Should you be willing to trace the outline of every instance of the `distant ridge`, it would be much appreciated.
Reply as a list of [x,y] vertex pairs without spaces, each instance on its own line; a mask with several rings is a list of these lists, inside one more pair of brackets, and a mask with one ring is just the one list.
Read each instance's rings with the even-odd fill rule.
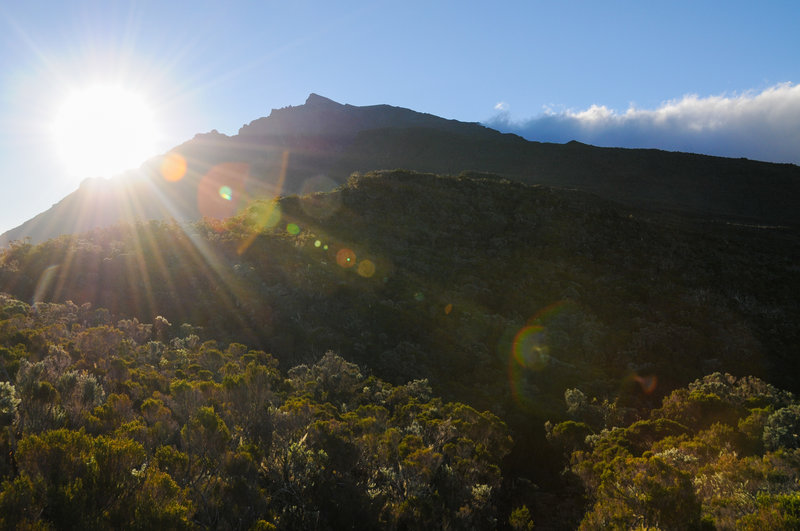
[[468,123],[445,119],[437,116],[388,105],[376,105],[359,107],[346,104],[341,104],[312,92],[303,105],[272,110],[268,117],[260,118],[240,128],[238,135],[243,138],[285,136],[316,136],[339,137],[343,139],[355,137],[359,132],[387,128],[402,128],[421,127],[465,134],[481,134],[496,135],[501,133],[476,123]]
[[[213,132],[201,134],[171,150],[185,157],[188,171],[178,182],[166,182],[160,174],[161,156],[145,162],[139,169],[119,176],[107,183],[82,186],[53,207],[0,236],[0,245],[27,238],[36,243],[63,234],[79,233],[117,223],[161,219],[192,220],[203,216],[228,217],[247,205],[251,200],[281,194],[326,190],[346,181],[353,172],[400,168],[443,174],[456,174],[467,171],[492,173],[520,182],[578,189],[642,208],[667,210],[688,215],[747,224],[789,227],[800,227],[800,166],[645,149],[598,148],[572,141],[566,144],[532,142],[512,134],[504,134],[479,124],[462,122],[389,105],[355,106],[336,102],[312,92],[302,105],[273,109],[268,116],[251,121],[232,136]],[[218,192],[224,185],[229,192],[220,197]]]

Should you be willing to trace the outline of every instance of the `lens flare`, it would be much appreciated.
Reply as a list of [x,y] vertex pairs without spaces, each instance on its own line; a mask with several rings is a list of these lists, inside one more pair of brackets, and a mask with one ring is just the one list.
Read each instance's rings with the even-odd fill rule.
[[446,305],[444,309],[445,314],[448,315],[452,312],[453,307],[454,306],[450,303]]
[[187,169],[187,163],[185,158],[177,152],[171,152],[163,157],[160,167],[161,174],[164,179],[169,182],[176,182],[181,180],[185,176]]
[[268,202],[258,202],[252,205],[247,211],[246,218],[247,222],[250,226],[250,235],[238,246],[237,251],[240,255],[244,253],[255,240],[258,235],[266,229],[275,227],[280,221],[282,216],[280,206],[277,201],[272,201]]
[[297,224],[293,223],[289,223],[286,227],[287,232],[292,235],[295,235],[299,234],[300,230],[299,226]]
[[545,342],[545,329],[541,326],[526,326],[521,329],[515,337],[512,346],[512,355],[516,363],[522,367],[535,370],[541,370],[547,365],[550,359],[547,346]]
[[358,263],[357,271],[359,275],[363,277],[368,278],[372,277],[375,273],[376,267],[374,263],[370,260],[366,259]]
[[320,240],[316,240],[314,243],[314,246],[317,248],[321,247],[322,244]]
[[338,265],[343,268],[352,268],[356,263],[356,256],[354,252],[350,249],[346,248],[342,248],[337,252],[336,259]]
[[202,178],[198,184],[197,194],[198,210],[202,216],[213,218],[224,219],[234,215],[246,196],[246,184],[249,173],[249,163],[227,162],[212,167]]
[[58,265],[51,265],[43,271],[36,286],[32,302],[33,303],[39,302],[46,299],[45,295],[53,284],[55,278],[60,266]]
[[633,378],[640,386],[642,390],[645,394],[650,394],[654,392],[657,386],[657,375],[649,375],[641,376],[637,374],[633,374]]
[[550,363],[551,358],[547,335],[547,327],[571,302],[560,301],[544,308],[531,317],[523,327],[518,329],[510,328],[505,332],[498,345],[498,353],[508,358],[508,375],[510,388],[515,401],[520,405],[532,410],[536,410],[536,403],[534,397],[536,392],[535,387],[528,380],[530,375],[544,371]]
[[256,231],[261,231],[265,229],[275,227],[280,221],[282,217],[282,213],[279,203],[274,200],[269,202],[261,202],[254,205],[249,209],[247,218],[252,223],[253,227]]
[[[508,375],[510,388],[514,401],[520,406],[531,411],[535,411],[537,407],[535,398],[536,388],[528,379],[531,375],[542,371],[548,364],[550,359],[546,342],[545,330],[543,326],[535,325],[528,325],[519,330],[512,338],[510,348],[511,352],[508,363]],[[510,337],[506,336],[503,342],[508,341]],[[509,348],[507,342],[505,349]]]

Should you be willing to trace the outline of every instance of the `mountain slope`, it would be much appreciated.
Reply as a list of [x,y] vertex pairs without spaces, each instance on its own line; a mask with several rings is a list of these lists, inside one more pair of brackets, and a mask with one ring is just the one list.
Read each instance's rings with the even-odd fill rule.
[[[141,322],[170,323],[184,335],[196,333],[195,345],[211,339],[243,343],[272,354],[284,369],[300,364],[299,376],[331,349],[369,374],[395,384],[426,378],[437,395],[491,411],[507,423],[515,444],[502,464],[509,490],[537,514],[537,525],[574,529],[581,516],[582,491],[561,474],[567,461],[547,443],[543,423],[565,421],[550,433],[568,449],[570,425],[579,435],[613,426],[629,426],[624,435],[635,441],[649,436],[636,421],[673,390],[714,371],[757,376],[796,392],[798,388],[800,324],[800,242],[796,231],[712,222],[632,208],[580,191],[522,184],[495,175],[469,174],[453,177],[392,170],[354,176],[338,191],[255,202],[236,217],[188,224],[156,223],[122,226],[51,240],[39,245],[15,243],[0,254],[0,289],[32,304],[32,315],[53,315],[52,325],[20,335],[13,328],[21,320],[10,306],[4,325],[10,347],[21,343],[35,360],[47,354],[47,338],[64,338],[71,323],[60,318],[50,302],[72,301],[92,317],[94,326],[137,318]],[[135,373],[145,382],[174,359],[187,369],[175,378],[195,373],[215,377],[173,343],[165,351],[154,341],[136,350],[138,363],[152,366]],[[686,415],[718,406],[713,397],[686,393]],[[757,426],[735,422],[750,417],[750,410],[722,419],[758,440]],[[750,408],[766,423],[765,403],[753,402]],[[214,358],[208,358],[218,378],[224,371]],[[151,396],[132,384],[139,401]],[[613,457],[599,452],[584,460]]]
[[[81,232],[120,221],[173,218],[181,220],[231,216],[257,199],[287,193],[327,190],[346,181],[352,172],[399,168],[448,174],[470,171],[496,173],[520,182],[576,188],[639,207],[673,210],[697,216],[755,224],[800,226],[800,168],[796,166],[651,150],[600,148],[573,142],[564,145],[532,142],[476,124],[459,122],[388,105],[360,107],[343,105],[312,93],[304,105],[273,110],[270,116],[251,122],[231,137],[214,132],[200,135],[172,150],[186,160],[186,175],[176,182],[166,182],[161,176],[161,156],[147,162],[138,170],[111,180],[120,190],[100,197],[84,186],[44,213],[0,236],[0,245],[29,236],[35,243],[57,235]],[[97,211],[98,215],[83,215],[87,211]]]
[[[486,175],[444,177],[406,172],[387,172],[360,176],[337,192],[256,203],[238,217],[191,226],[157,223],[103,230],[81,237],[64,237],[36,246],[17,244],[4,252],[0,266],[0,288],[24,300],[70,300],[103,306],[118,314],[149,319],[160,313],[173,322],[196,322],[221,339],[231,333],[294,363],[305,362],[330,347],[363,364],[382,359],[393,369],[384,377],[429,378],[435,383],[448,380],[447,369],[458,365],[478,379],[466,388],[476,400],[475,385],[491,375],[488,365],[503,373],[508,359],[493,357],[505,332],[519,330],[543,309],[562,302],[556,346],[550,349],[555,373],[571,382],[595,386],[624,377],[634,368],[658,373],[664,382],[684,383],[713,369],[770,377],[782,386],[795,389],[798,306],[800,242],[795,231],[708,223],[627,208],[582,192],[525,185]],[[541,381],[531,372],[540,390],[557,384],[558,378]]]

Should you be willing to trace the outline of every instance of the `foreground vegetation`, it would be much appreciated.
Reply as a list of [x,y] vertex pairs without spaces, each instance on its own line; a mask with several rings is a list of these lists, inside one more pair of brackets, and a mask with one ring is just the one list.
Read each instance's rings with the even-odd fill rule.
[[580,525],[585,529],[628,528],[683,529],[797,529],[800,523],[800,404],[791,394],[751,377],[740,378],[715,373],[673,392],[645,418],[626,425],[600,430],[591,427],[603,418],[601,409],[588,403],[578,390],[568,393],[571,415],[589,422],[570,420],[547,428],[549,439],[571,456],[570,472],[576,475],[585,489],[590,503]]
[[[201,528],[257,529],[422,528],[435,524],[455,529],[528,528],[533,522],[526,504],[509,509],[506,498],[521,495],[503,486],[501,462],[513,445],[506,425],[495,415],[434,397],[425,379],[398,386],[362,374],[358,367],[329,351],[313,366],[299,365],[282,374],[273,356],[235,343],[200,342],[190,325],[175,327],[161,317],[152,325],[124,319],[112,325],[108,312],[70,304],[39,303],[31,306],[3,295],[0,328],[0,448],[0,527],[54,526],[58,528]],[[778,529],[800,526],[800,403],[790,394],[753,377],[741,378],[715,373],[674,392],[646,417],[625,426],[625,411],[587,399],[577,388],[566,392],[569,420],[546,427],[551,445],[571,458],[568,474],[590,502],[580,525],[588,529],[617,527]]]
[[282,375],[273,356],[235,344],[201,343],[186,325],[176,334],[163,318],[154,325],[127,320],[110,325],[106,312],[73,305],[37,304],[31,308],[17,300],[2,298],[4,317],[0,339],[4,381],[0,384],[1,458],[0,523],[4,529],[42,524],[85,529],[128,528],[155,529],[192,527],[213,528],[420,528],[433,521],[458,528],[481,528],[496,524],[495,496],[501,481],[499,464],[512,445],[505,424],[492,414],[436,398],[425,380],[394,386],[374,377],[364,377],[356,366],[329,352],[312,366],[299,365]]
[[550,527],[782,527],[797,519],[796,400],[785,390],[798,391],[800,246],[793,230],[732,225],[631,210],[585,194],[515,184],[486,174],[443,177],[405,172],[358,175],[337,192],[253,203],[236,217],[186,225],[158,222],[112,228],[35,245],[17,241],[0,255],[0,289],[5,291],[0,318],[3,443],[2,515],[8,527],[42,521],[61,527],[148,527],[418,528],[434,524],[459,529]]

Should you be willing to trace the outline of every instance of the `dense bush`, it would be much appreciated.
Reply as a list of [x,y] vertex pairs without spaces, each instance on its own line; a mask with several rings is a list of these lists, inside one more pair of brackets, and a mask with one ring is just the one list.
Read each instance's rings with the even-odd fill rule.
[[[300,365],[282,374],[274,357],[236,343],[222,345],[166,333],[163,343],[150,341],[148,334],[131,334],[131,322],[93,327],[90,313],[70,314],[70,305],[49,305],[47,313],[30,309],[0,336],[0,344],[7,345],[21,335],[42,333],[55,314],[70,321],[70,327],[35,353],[22,349],[13,381],[0,381],[3,461],[0,465],[0,528],[53,525],[59,528],[214,528],[247,529],[273,525],[279,529],[420,528],[435,522],[451,528],[471,529],[497,526],[497,498],[503,480],[500,465],[513,444],[505,424],[493,414],[436,398],[425,380],[396,385],[362,374],[358,367],[329,352],[311,366]],[[4,359],[3,367],[7,374],[15,363]],[[5,296],[3,303],[16,304]]]
[[[800,454],[796,440],[798,403],[793,396],[752,377],[741,378],[715,373],[674,392],[664,399],[662,407],[652,411],[647,419],[587,435],[575,448],[571,458],[571,472],[580,477],[589,494],[590,506],[581,524],[585,529],[649,527],[663,529],[720,528],[782,529],[796,527],[798,520],[796,501],[800,479]],[[568,421],[552,428],[553,438],[559,440],[559,434],[575,430]]]

